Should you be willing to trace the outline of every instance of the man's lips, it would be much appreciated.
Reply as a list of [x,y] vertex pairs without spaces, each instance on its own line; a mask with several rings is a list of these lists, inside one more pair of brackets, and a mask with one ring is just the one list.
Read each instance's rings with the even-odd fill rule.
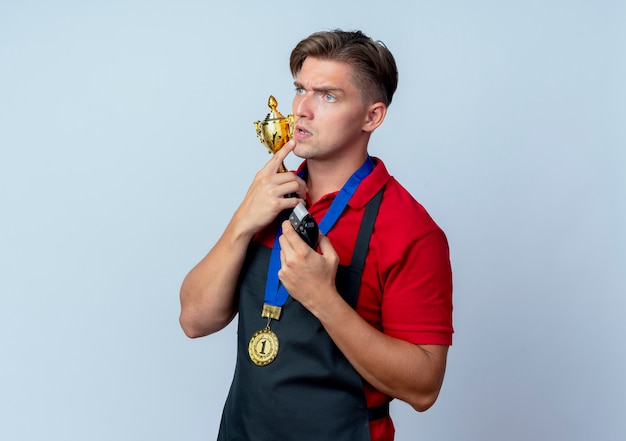
[[298,133],[305,135],[311,135],[311,132],[305,128],[306,127],[300,125],[296,125],[295,131]]
[[307,138],[313,135],[312,134],[306,127],[305,127],[301,125],[296,125],[294,132],[294,138],[297,140],[302,141]]

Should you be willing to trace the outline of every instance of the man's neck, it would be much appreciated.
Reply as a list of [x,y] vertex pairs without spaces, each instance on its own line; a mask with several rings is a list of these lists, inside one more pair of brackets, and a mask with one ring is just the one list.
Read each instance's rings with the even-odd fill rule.
[[336,160],[307,160],[307,181],[309,192],[309,197],[312,203],[320,199],[324,195],[339,191],[347,181],[363,164],[368,156],[365,150],[362,154],[353,156],[340,161]]

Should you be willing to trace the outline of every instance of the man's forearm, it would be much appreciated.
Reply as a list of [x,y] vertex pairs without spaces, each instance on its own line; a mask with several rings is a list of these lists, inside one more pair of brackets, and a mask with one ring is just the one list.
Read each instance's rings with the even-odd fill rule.
[[340,298],[334,307],[329,308],[318,316],[330,336],[361,376],[376,389],[390,396],[403,400],[419,411],[427,410],[435,401],[441,388],[446,365],[447,346],[429,345],[417,345],[386,335],[371,326]]

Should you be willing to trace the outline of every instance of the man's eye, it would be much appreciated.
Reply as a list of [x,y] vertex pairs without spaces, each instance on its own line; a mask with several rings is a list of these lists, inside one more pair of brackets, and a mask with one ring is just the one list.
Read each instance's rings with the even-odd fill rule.
[[326,93],[324,96],[324,100],[328,102],[332,102],[336,101],[336,100],[335,96],[329,93]]
[[302,95],[306,92],[305,91],[303,88],[297,87],[295,90],[296,95]]

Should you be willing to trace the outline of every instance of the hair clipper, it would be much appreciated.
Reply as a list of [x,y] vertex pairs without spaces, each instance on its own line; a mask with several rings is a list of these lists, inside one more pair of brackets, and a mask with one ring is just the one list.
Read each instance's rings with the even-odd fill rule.
[[290,222],[296,231],[311,248],[316,249],[317,247],[319,235],[319,228],[314,218],[307,210],[301,201],[293,210],[289,217]]

